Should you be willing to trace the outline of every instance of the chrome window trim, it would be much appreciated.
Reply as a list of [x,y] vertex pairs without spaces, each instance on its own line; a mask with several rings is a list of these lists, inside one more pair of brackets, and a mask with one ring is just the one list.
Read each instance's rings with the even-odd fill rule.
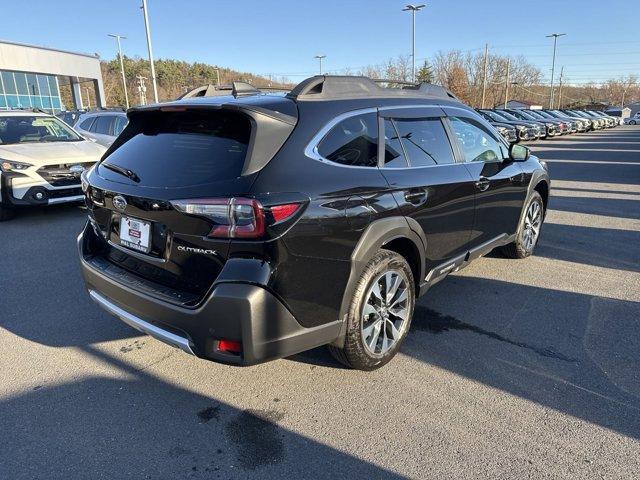
[[[398,105],[378,107],[369,107],[345,112],[335,117],[325,124],[312,138],[305,148],[304,153],[309,158],[328,164],[345,168],[364,169],[378,168],[380,167],[358,166],[341,164],[330,160],[322,156],[318,151],[319,144],[334,126],[346,119],[359,115],[371,113],[376,113],[389,110],[427,108],[455,108],[467,112],[469,110],[462,108],[453,106],[437,104],[412,104],[410,105]],[[413,167],[409,166],[405,167],[397,167],[392,169],[400,170],[439,167],[454,165],[460,162],[455,162],[448,164],[443,164]],[[443,113],[443,118],[447,115]],[[380,137],[377,141],[380,142]]]
[[328,122],[318,131],[307,145],[304,151],[305,155],[308,157],[321,162],[345,168],[366,169],[377,168],[375,167],[348,165],[341,164],[330,160],[319,154],[318,147],[319,145],[332,128],[342,121],[355,116],[372,113],[377,114],[379,108],[373,107],[354,110],[340,114]]

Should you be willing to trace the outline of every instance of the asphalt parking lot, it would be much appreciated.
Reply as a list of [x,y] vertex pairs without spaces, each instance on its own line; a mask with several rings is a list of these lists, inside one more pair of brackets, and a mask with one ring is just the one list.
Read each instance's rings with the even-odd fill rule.
[[371,374],[343,369],[322,349],[255,367],[235,368],[199,360],[142,335],[100,310],[88,299],[79,275],[75,239],[84,222],[84,213],[77,205],[29,211],[0,226],[0,375],[0,479],[136,478],[167,479],[192,478],[640,478],[640,127],[627,126],[540,142],[532,149],[549,163],[553,183],[551,205],[536,256],[523,261],[508,260],[493,254],[435,286],[419,303],[409,337],[398,357],[384,368]]

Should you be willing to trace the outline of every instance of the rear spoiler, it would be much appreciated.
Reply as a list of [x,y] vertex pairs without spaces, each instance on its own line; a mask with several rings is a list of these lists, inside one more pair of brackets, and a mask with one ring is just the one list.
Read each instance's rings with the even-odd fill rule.
[[157,104],[132,108],[127,113],[129,124],[108,149],[102,157],[104,159],[132,137],[136,132],[136,120],[142,116],[151,115],[161,113],[181,112],[190,110],[231,111],[239,112],[249,117],[252,128],[247,154],[241,175],[245,176],[258,172],[275,156],[292,132],[297,122],[296,118],[282,113],[252,105],[238,104],[222,104],[181,101],[162,104]]

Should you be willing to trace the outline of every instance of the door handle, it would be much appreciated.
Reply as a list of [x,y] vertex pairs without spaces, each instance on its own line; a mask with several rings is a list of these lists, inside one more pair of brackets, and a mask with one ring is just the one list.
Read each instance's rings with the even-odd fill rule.
[[404,197],[406,201],[412,204],[417,205],[421,204],[425,202],[427,197],[427,192],[424,190],[412,190],[404,193]]
[[490,181],[488,178],[484,177],[479,177],[481,178],[477,181],[475,183],[476,188],[481,191],[484,191],[488,189],[490,185]]

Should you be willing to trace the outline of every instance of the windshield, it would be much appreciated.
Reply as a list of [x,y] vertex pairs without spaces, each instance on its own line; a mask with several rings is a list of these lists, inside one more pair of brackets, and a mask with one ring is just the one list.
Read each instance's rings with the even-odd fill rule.
[[0,116],[0,145],[31,143],[38,142],[61,142],[78,141],[83,140],[75,132],[55,117],[37,116],[29,116],[18,115],[14,116]]
[[502,121],[506,120],[499,115],[492,111],[485,110],[481,110],[481,114],[482,113],[490,118],[494,121],[500,122],[504,122]]
[[500,110],[499,115],[500,115],[505,118],[512,121],[518,121],[518,118],[513,115],[510,113],[503,110]]
[[513,115],[523,119],[528,120],[538,121],[539,119],[533,115],[528,112],[524,112],[520,111],[518,112],[514,112]]
[[541,115],[536,111],[528,111],[525,113],[535,119],[542,120],[549,120],[545,117],[544,117]]

